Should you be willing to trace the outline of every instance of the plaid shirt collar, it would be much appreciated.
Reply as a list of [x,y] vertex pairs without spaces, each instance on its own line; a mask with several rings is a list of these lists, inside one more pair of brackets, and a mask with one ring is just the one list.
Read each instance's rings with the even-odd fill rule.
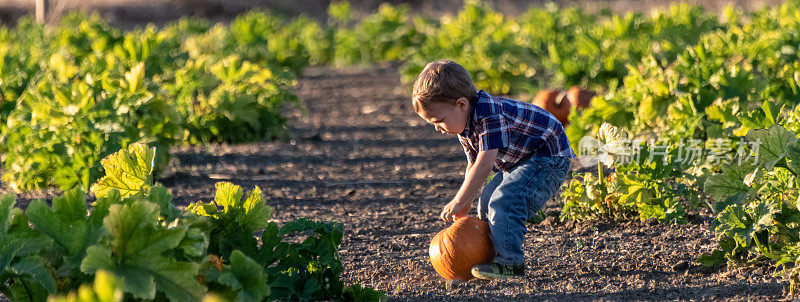
[[476,111],[475,109],[478,102],[482,98],[488,98],[488,94],[483,90],[479,90],[477,93],[470,98],[470,110],[469,119],[466,124],[464,129],[460,135],[466,138],[470,137],[472,135],[474,126],[473,125],[476,118]]

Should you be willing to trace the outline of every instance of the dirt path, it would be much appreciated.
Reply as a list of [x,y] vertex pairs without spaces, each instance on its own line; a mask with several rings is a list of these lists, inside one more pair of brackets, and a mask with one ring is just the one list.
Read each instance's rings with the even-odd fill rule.
[[[676,226],[631,222],[598,222],[587,224],[559,224],[553,217],[538,225],[531,225],[525,243],[527,275],[522,279],[484,283],[475,281],[457,284],[449,291],[431,266],[427,252],[429,240],[447,224],[436,219],[440,209],[455,193],[463,177],[464,156],[455,137],[439,134],[417,117],[409,107],[409,88],[401,86],[396,67],[386,65],[372,68],[337,70],[312,68],[306,71],[296,91],[307,108],[308,115],[292,110],[288,127],[294,138],[290,141],[232,146],[185,147],[174,149],[167,178],[159,180],[168,186],[179,204],[212,199],[215,181],[226,180],[244,186],[248,191],[255,185],[260,186],[276,212],[275,220],[284,221],[303,216],[319,219],[336,219],[345,224],[345,238],[340,250],[345,269],[343,276],[347,283],[367,284],[387,293],[392,300],[436,301],[493,300],[772,300],[782,299],[789,286],[766,267],[729,270],[725,268],[703,269],[693,261],[703,252],[712,250],[716,245],[708,228],[710,216],[702,213],[691,217],[689,224]],[[546,210],[552,215],[557,215],[558,205],[551,204]]]

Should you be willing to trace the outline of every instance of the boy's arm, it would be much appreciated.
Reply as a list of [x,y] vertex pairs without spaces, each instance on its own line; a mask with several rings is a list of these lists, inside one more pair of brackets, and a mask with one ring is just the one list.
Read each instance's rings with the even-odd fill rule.
[[475,162],[471,165],[469,165],[466,173],[464,182],[455,197],[444,208],[440,215],[443,220],[452,221],[464,216],[468,213],[472,202],[479,193],[481,188],[490,174],[498,153],[498,149],[491,149],[493,150],[481,151],[477,154]]

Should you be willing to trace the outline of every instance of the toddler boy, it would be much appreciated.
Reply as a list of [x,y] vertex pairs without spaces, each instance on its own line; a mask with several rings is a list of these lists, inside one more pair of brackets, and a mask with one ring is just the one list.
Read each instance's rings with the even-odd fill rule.
[[443,209],[439,217],[447,221],[453,221],[468,214],[473,201],[491,172],[496,173],[480,194],[477,209],[478,217],[488,222],[496,255],[490,262],[472,267],[472,273],[476,278],[491,279],[524,276],[523,241],[527,231],[526,220],[541,210],[547,200],[555,194],[564,180],[570,166],[570,158],[575,157],[562,126],[554,116],[538,106],[514,100],[493,96],[482,90],[476,91],[469,74],[463,67],[453,61],[442,60],[429,63],[419,75],[414,85],[412,99],[413,107],[416,113],[442,133],[457,135],[467,156],[466,178],[455,196]]

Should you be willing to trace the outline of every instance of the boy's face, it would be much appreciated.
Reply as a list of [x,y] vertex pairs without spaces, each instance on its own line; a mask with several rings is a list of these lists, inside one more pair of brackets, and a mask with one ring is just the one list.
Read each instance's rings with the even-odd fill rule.
[[418,113],[418,115],[431,124],[433,124],[436,130],[442,133],[449,134],[460,134],[464,129],[468,120],[469,108],[467,98],[459,98],[454,105],[452,104],[435,102],[431,104],[431,108],[427,110],[423,108]]

